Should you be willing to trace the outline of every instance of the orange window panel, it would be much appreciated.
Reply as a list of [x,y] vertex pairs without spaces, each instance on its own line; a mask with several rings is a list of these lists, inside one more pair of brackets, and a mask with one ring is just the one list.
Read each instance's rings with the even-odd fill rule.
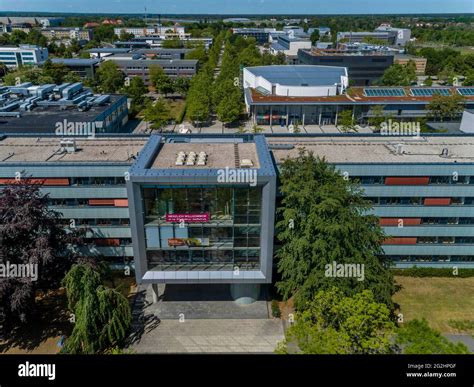
[[112,246],[117,247],[115,246],[120,246],[120,241],[119,239],[111,238],[103,238],[101,239],[94,239],[94,242],[96,246]]
[[89,199],[89,205],[94,206],[114,206],[115,204],[115,203],[114,199]]
[[424,203],[424,205],[431,206],[449,206],[451,203],[451,198],[425,198]]
[[119,207],[128,207],[128,199],[115,199],[114,202],[114,206]]
[[385,185],[428,185],[429,183],[429,177],[386,177],[385,181]]
[[[67,178],[32,178],[28,180],[33,184],[38,184],[46,186],[68,186],[69,184],[69,179]],[[9,185],[14,184],[18,181],[14,179],[0,179],[0,185]]]
[[412,245],[417,243],[417,238],[415,237],[398,237],[396,238],[390,238],[385,240],[384,243],[386,245]]
[[380,218],[380,225],[383,226],[396,226],[398,227],[400,221],[402,221],[403,226],[413,226],[420,225],[421,223],[421,218]]

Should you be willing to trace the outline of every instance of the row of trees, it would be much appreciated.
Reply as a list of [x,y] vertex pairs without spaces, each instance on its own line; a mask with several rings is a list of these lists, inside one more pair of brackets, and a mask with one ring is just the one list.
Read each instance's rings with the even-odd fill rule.
[[[257,47],[255,39],[251,38],[246,39],[242,37],[222,32],[217,37],[209,55],[209,59],[198,75],[193,78],[187,98],[187,117],[196,124],[208,121],[214,112],[218,119],[226,125],[237,121],[242,113],[243,109],[242,69],[247,66],[253,66],[279,64],[284,64],[284,56],[274,56],[268,53],[261,53]],[[224,47],[221,63],[218,63],[222,46]],[[214,73],[216,67],[220,68],[218,73]]]
[[[394,303],[391,299],[397,288],[390,270],[390,260],[385,257],[382,250],[382,243],[388,237],[381,228],[377,217],[370,214],[371,204],[363,195],[362,191],[348,176],[344,176],[323,160],[304,149],[300,149],[298,156],[292,159],[288,158],[281,164],[280,189],[283,197],[278,211],[277,237],[281,244],[276,254],[278,271],[281,278],[275,285],[285,300],[292,298],[296,309],[295,321],[287,331],[285,339],[277,350],[282,353],[344,354],[421,353],[468,353],[464,345],[450,343],[438,333],[430,329],[425,321],[414,321],[397,326]],[[339,265],[361,265],[364,269],[363,280],[354,276],[327,276],[327,266],[335,262]]]

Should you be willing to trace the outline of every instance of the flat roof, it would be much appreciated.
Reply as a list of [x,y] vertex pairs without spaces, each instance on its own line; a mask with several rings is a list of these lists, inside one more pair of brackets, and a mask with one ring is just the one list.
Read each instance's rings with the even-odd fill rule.
[[100,59],[80,58],[52,58],[51,61],[53,63],[61,63],[67,66],[92,66],[97,64],[100,63]]
[[123,137],[121,138],[111,138],[75,139],[77,152],[71,153],[65,153],[60,151],[60,142],[63,137],[6,137],[0,141],[0,166],[7,163],[75,163],[81,162],[88,163],[118,162],[131,164],[135,161],[132,156],[136,157],[146,143],[146,138],[141,139]]
[[[399,103],[408,104],[424,104],[428,103],[432,100],[432,96],[412,96],[409,89],[437,88],[435,87],[416,87],[412,86],[406,87],[397,86],[391,87],[380,87],[383,88],[401,88],[405,90],[405,96],[385,96],[369,97],[364,94],[364,89],[378,89],[375,87],[357,87],[351,86],[346,93],[333,96],[325,96],[313,97],[309,96],[299,97],[293,97],[273,95],[265,95],[252,88],[247,89],[247,93],[250,103],[258,105],[273,104],[314,104],[323,103],[332,104],[345,104],[349,105],[356,104],[395,104]],[[447,86],[451,91],[452,94],[458,94],[456,90],[463,87],[451,87]],[[463,96],[467,102],[474,102],[474,96]]]
[[110,101],[102,105],[94,105],[85,111],[79,111],[77,106],[70,106],[63,110],[59,106],[36,106],[30,111],[19,111],[20,117],[0,116],[0,133],[37,133],[50,134],[55,132],[57,123],[67,119],[68,123],[76,122],[81,123],[93,122],[103,112],[108,109],[122,97],[122,95],[110,95]]
[[328,66],[302,65],[279,65],[277,66],[264,66],[248,67],[244,68],[256,76],[260,76],[266,79],[273,84],[279,84],[293,86],[299,86],[303,85],[308,86],[322,86],[338,84],[341,82],[341,76],[347,76],[346,67]]
[[[240,167],[235,163],[245,159],[250,159],[253,164],[252,168],[260,168],[258,155],[255,143],[250,142],[246,143],[221,143],[213,142],[209,143],[199,142],[192,142],[190,143],[164,143],[152,164],[151,169],[187,169],[191,170],[200,169],[213,169],[236,168]],[[186,156],[191,152],[195,152],[197,156],[201,152],[207,153],[207,160],[206,165],[202,166],[195,165],[191,166],[175,166],[177,156],[180,151],[185,152]],[[235,153],[236,148],[238,157],[236,161]]]
[[[380,136],[376,137],[326,137],[298,138],[290,137],[268,138],[267,140],[277,163],[282,163],[285,158],[298,156],[299,149],[304,148],[320,157],[324,157],[327,162],[336,164],[353,163],[368,163],[372,164],[383,163],[474,163],[474,137],[437,137],[422,137],[417,138],[409,136]],[[294,145],[294,149],[283,149],[271,148],[276,144]],[[448,148],[448,157],[440,157],[444,148]],[[397,154],[397,147],[400,143],[403,154]]]

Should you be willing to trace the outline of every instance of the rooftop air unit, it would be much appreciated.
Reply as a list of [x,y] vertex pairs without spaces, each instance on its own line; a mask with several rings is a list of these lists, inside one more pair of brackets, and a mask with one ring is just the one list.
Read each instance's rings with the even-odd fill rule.
[[60,148],[61,152],[71,153],[75,153],[76,151],[76,144],[74,139],[61,139],[60,144]]

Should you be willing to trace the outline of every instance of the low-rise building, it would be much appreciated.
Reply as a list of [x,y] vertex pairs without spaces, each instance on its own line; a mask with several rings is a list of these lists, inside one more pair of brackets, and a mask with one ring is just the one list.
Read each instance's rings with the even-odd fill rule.
[[395,54],[394,60],[394,64],[395,63],[406,66],[410,61],[414,63],[415,64],[416,72],[417,75],[425,75],[427,60],[426,58],[405,54]]
[[387,68],[389,68],[394,62],[394,54],[386,51],[376,50],[351,51],[346,49],[326,49],[313,48],[309,49],[302,49],[298,51],[298,62],[307,65],[342,66],[347,67],[349,76],[353,85],[364,86],[369,85],[373,82],[381,78]]
[[50,27],[48,28],[43,28],[40,30],[42,34],[50,40],[56,39],[59,40],[68,40],[89,41],[93,39],[93,29],[86,29],[75,27]]
[[162,68],[166,74],[172,78],[183,77],[191,78],[196,74],[198,67],[198,60],[189,60],[173,59],[169,60],[153,59],[123,59],[117,58],[113,55],[112,55],[105,58],[105,60],[112,60],[125,75],[130,78],[138,76],[141,77],[146,85],[150,85],[149,71],[151,67],[158,66]]
[[278,36],[277,41],[273,43],[270,48],[270,54],[277,55],[282,52],[285,56],[288,64],[296,64],[298,61],[298,50],[303,49],[310,49],[312,45],[310,39],[285,36]]
[[0,62],[11,68],[15,68],[24,65],[35,65],[48,59],[48,49],[33,45],[21,45],[17,46],[0,46]]
[[8,86],[0,87],[0,133],[16,133],[72,135],[76,134],[89,137],[99,133],[114,133],[121,132],[128,119],[127,96],[118,94],[106,95],[95,94],[89,89],[83,87],[82,83],[67,83],[59,85],[47,84],[38,86],[30,83],[25,83],[15,86]]

